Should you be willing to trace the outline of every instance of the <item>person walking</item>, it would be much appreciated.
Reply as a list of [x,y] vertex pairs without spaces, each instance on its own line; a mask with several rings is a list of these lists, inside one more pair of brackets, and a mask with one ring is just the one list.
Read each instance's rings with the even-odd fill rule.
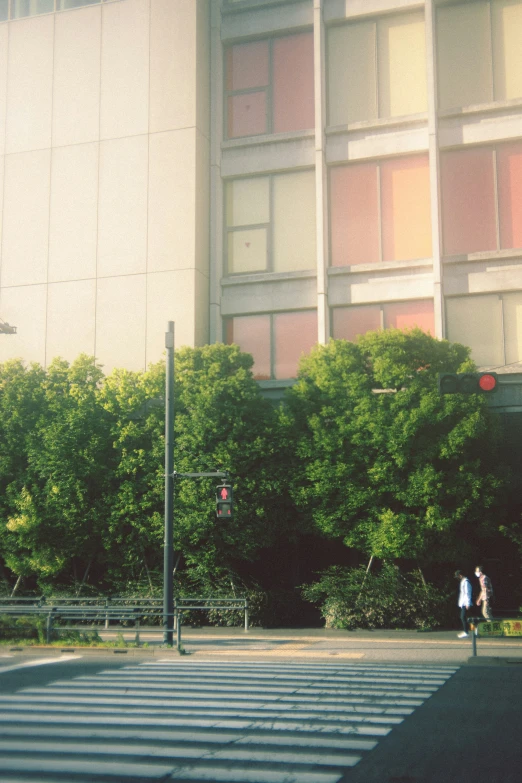
[[483,572],[483,567],[479,565],[475,570],[475,576],[479,578],[481,591],[476,602],[477,606],[482,605],[482,614],[486,620],[490,621],[494,620],[491,608],[491,604],[493,597],[493,587],[490,578]]
[[460,580],[460,587],[459,591],[458,604],[460,611],[460,618],[462,623],[463,631],[458,634],[458,638],[464,638],[468,636],[468,626],[466,612],[471,608],[472,602],[472,588],[471,583],[461,570],[457,570],[455,573],[455,577]]

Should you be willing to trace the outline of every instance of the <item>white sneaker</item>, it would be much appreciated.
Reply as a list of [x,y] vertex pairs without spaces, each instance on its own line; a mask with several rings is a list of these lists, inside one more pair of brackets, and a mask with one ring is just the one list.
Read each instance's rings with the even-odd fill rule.
[[463,638],[468,637],[468,633],[463,632],[458,634],[458,638]]

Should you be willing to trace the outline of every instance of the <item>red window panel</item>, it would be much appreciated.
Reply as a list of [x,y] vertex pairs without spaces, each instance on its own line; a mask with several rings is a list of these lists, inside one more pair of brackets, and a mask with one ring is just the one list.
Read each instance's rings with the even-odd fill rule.
[[400,329],[408,329],[417,327],[434,336],[435,331],[434,320],[434,306],[432,300],[421,300],[417,301],[396,303],[388,303],[384,305],[384,327],[388,328],[392,327]]
[[313,36],[311,32],[282,38],[274,39],[273,47],[273,132],[285,132],[313,128],[315,124],[314,113],[314,93]]
[[380,262],[378,200],[378,169],[374,163],[332,168],[330,179],[332,265],[337,266]]
[[499,207],[500,237],[501,248],[522,248],[522,142],[512,144],[500,145],[497,151],[498,189]]
[[259,87],[266,87],[269,83],[269,41],[260,41],[251,43],[241,44],[230,47],[227,52],[226,65],[226,83],[228,91],[244,90]]
[[491,148],[461,150],[446,152],[441,157],[442,213],[444,254],[451,255],[497,249],[495,206],[493,152]]
[[240,347],[241,351],[252,354],[254,359],[253,372],[255,380],[265,380],[271,378],[270,345],[270,315],[257,315],[255,316],[245,316],[228,319],[226,329],[226,339],[228,344],[235,343]]
[[311,311],[292,313],[283,313],[274,315],[275,363],[275,379],[287,379],[296,377],[300,358],[303,353],[308,353],[317,342],[317,311]]
[[332,326],[334,339],[343,339],[354,342],[357,336],[381,328],[381,314],[379,305],[371,305],[369,306],[359,306],[336,308],[333,311],[333,321]]
[[267,132],[266,93],[263,91],[248,93],[228,97],[228,138],[234,138],[262,134]]

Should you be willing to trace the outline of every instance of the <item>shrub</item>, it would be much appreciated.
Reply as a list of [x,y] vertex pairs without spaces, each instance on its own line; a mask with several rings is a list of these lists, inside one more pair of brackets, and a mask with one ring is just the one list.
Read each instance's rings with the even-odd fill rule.
[[402,574],[396,566],[385,563],[380,571],[367,573],[365,567],[353,568],[331,567],[321,573],[319,581],[302,587],[302,593],[305,599],[318,605],[327,628],[352,629],[358,628],[375,629],[379,628],[428,629],[440,626],[446,621],[447,596],[431,584],[424,583],[419,572]]

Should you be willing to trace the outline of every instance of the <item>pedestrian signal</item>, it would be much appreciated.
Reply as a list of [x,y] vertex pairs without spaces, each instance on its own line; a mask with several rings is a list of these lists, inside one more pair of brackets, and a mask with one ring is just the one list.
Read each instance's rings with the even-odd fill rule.
[[216,517],[219,519],[226,518],[231,519],[233,516],[233,495],[232,486],[228,484],[223,484],[216,487]]

